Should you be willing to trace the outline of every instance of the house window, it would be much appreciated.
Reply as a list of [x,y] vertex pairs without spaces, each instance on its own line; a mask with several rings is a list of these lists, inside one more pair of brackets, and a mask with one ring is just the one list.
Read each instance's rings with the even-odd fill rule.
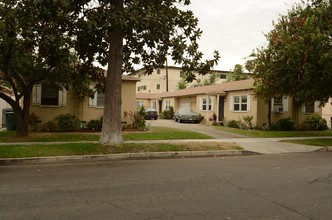
[[201,101],[201,110],[204,111],[211,111],[212,109],[212,100],[209,96],[209,98],[202,98]]
[[185,76],[185,72],[184,71],[180,71],[180,78],[184,78]]
[[159,69],[157,69],[157,74],[159,74],[160,76],[161,70]]
[[160,84],[157,84],[156,86],[157,90],[160,90]]
[[60,90],[54,87],[49,86],[45,84],[37,84],[33,86],[32,93],[32,105],[51,106],[66,106],[67,104],[67,91],[64,87]]
[[288,110],[288,98],[286,97],[274,97],[272,100],[272,112],[287,112]]
[[44,84],[42,85],[41,94],[41,105],[56,106],[58,106],[59,96],[59,91],[56,87],[52,87]]
[[97,107],[104,107],[105,101],[105,94],[103,93],[97,93]]
[[305,104],[304,105],[304,113],[310,114],[313,113],[317,112],[316,105],[316,103],[314,102],[310,102]]
[[147,89],[147,86],[145,85],[141,86],[138,87],[138,91],[143,91]]
[[249,110],[249,103],[248,96],[235,96],[231,97],[231,107],[234,112],[245,112]]
[[139,108],[143,106],[144,106],[144,101],[136,101],[136,107]]
[[165,102],[165,110],[170,110],[171,106],[172,108],[172,104],[171,100],[165,100],[164,104]]

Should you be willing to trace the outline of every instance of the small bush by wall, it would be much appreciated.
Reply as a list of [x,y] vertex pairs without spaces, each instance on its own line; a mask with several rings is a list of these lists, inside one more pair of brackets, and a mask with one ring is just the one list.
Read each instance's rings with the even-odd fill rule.
[[169,107],[171,108],[168,110],[164,110],[162,113],[161,111],[160,118],[163,119],[173,119],[174,112],[173,107]]
[[310,130],[326,130],[328,128],[326,120],[321,117],[321,116],[317,114],[313,114],[309,116],[305,119],[305,120],[303,124],[305,126],[302,126]]
[[91,120],[86,124],[86,130],[91,131],[100,131],[102,127],[102,119],[96,119],[94,120],[95,119]]
[[290,131],[295,130],[295,124],[293,120],[289,117],[287,118],[285,118],[278,120],[274,127],[274,129],[282,131]]
[[78,129],[79,129],[80,125],[80,120],[69,114],[62,114],[58,116],[54,119],[56,120],[58,124],[59,130],[64,131],[74,131]]

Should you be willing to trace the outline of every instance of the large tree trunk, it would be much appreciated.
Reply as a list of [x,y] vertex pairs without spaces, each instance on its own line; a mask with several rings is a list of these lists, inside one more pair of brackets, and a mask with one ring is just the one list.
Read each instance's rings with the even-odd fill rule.
[[[123,32],[120,27],[115,26],[110,33],[110,40],[109,51],[108,64],[107,77],[105,91],[105,103],[104,110],[102,131],[101,136],[99,142],[106,145],[114,145],[119,144],[123,142],[121,130],[121,108],[122,100],[121,96],[122,84],[122,75],[123,53]],[[111,4],[119,10],[123,10],[123,0],[111,0]]]

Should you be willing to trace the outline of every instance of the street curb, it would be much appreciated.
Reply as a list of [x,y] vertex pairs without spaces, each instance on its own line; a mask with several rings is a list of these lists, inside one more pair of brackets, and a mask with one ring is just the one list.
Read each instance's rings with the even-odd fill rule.
[[258,153],[242,150],[244,151],[224,150],[217,150],[215,151],[193,151],[171,152],[158,152],[136,153],[110,154],[100,155],[89,155],[67,156],[41,157],[21,158],[10,158],[0,159],[0,165],[21,165],[44,164],[67,163],[90,162],[116,161],[129,160],[135,160],[158,159],[185,158],[202,157],[212,157],[235,156],[258,155]]

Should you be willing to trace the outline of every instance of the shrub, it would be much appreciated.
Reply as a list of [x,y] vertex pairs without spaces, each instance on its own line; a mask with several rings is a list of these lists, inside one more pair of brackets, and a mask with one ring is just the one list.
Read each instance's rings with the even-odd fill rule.
[[277,130],[284,131],[291,131],[295,129],[295,125],[294,121],[291,118],[287,117],[289,118],[285,118],[278,120],[275,126],[276,131]]
[[227,122],[227,126],[230,127],[235,128],[239,128],[240,127],[239,124],[241,124],[237,121],[235,120],[231,120]]
[[91,120],[87,123],[86,128],[86,130],[91,131],[100,131],[102,127],[102,121],[100,118],[99,120],[95,119],[96,120]]
[[38,123],[40,123],[41,122],[39,118],[36,114],[33,113],[29,115],[28,123],[29,127],[29,130],[34,131],[36,131],[38,128]]
[[311,130],[326,130],[328,128],[326,120],[321,117],[321,116],[317,114],[313,114],[309,116],[305,119],[304,123],[304,127],[306,127]]
[[253,116],[248,116],[250,115],[246,116],[243,116],[243,119],[247,128],[252,129],[253,127],[252,122]]
[[168,110],[164,110],[162,113],[161,111],[160,118],[163,119],[173,119],[174,112],[173,107],[169,107],[171,108]]
[[74,131],[78,129],[80,125],[80,120],[69,114],[61,114],[55,118],[58,124],[60,130],[63,131]]
[[146,130],[146,122],[144,118],[145,114],[145,109],[143,105],[137,112],[124,112],[124,116],[130,118],[131,124],[126,126],[123,127],[125,128],[129,128],[141,130]]
[[44,124],[42,130],[48,132],[54,131],[55,130],[55,126],[53,122],[52,121],[48,121],[48,122]]

